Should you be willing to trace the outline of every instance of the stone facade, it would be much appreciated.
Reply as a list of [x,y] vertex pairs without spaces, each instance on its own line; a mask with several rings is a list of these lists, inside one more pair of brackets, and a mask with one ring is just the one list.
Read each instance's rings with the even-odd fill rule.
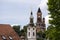
[[33,25],[33,27],[29,26],[27,29],[27,36],[28,40],[36,40],[36,29]]
[[31,11],[30,22],[27,28],[27,40],[36,40],[36,27],[34,25],[33,19],[33,15]]

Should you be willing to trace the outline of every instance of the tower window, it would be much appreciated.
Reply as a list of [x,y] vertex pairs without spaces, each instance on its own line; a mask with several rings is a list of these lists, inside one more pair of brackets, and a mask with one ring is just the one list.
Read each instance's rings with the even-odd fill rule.
[[30,28],[29,29],[30,31]]
[[30,33],[29,31],[29,35],[30,37]]
[[34,31],[34,28],[33,29]]
[[35,33],[33,31],[33,36],[35,36]]

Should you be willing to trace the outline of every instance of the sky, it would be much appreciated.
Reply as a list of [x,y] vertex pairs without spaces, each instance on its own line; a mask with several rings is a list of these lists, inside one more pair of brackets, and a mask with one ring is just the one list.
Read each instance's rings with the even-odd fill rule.
[[40,7],[40,8],[42,12],[44,18],[45,16],[46,20],[46,22],[45,20],[47,27],[48,25],[48,13],[47,8],[48,10],[47,3],[49,1],[45,0],[0,0],[0,24],[5,24],[16,25],[20,25],[22,28],[25,24],[26,26],[29,22],[29,19],[31,11],[33,12],[34,19],[34,23],[36,23],[36,18],[37,14],[36,16],[38,8]]

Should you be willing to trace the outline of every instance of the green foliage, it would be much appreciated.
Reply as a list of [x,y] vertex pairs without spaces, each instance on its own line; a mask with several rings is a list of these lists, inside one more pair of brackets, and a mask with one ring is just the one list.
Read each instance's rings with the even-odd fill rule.
[[20,37],[21,35],[26,36],[27,32],[27,26],[24,26],[22,30],[20,32]]
[[28,26],[27,25],[23,27],[24,31],[27,32],[27,28]]
[[60,0],[48,0],[48,9],[50,13],[48,14],[52,16],[49,17],[53,19],[51,20],[49,20],[50,25],[47,30],[46,34],[48,34],[45,36],[49,38],[49,40],[60,40]]
[[18,35],[20,35],[20,25],[17,26],[15,25],[14,24],[13,28]]
[[23,28],[20,32],[20,36],[25,36],[25,35]]
[[51,40],[55,40],[55,36],[56,34],[55,35],[56,31],[56,28],[52,26],[49,26],[46,33],[46,37],[50,39]]
[[38,35],[37,40],[44,40],[46,36],[45,32],[40,31],[40,32],[37,33],[37,37]]
[[24,28],[20,30],[20,26],[18,25],[19,26],[14,25],[13,28],[18,35],[21,36],[26,36],[27,28],[27,26],[24,26]]

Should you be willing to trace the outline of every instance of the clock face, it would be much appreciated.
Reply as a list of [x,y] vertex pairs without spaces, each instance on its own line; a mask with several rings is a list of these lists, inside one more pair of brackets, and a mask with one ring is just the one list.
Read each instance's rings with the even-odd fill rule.
[[39,15],[38,17],[40,17]]

